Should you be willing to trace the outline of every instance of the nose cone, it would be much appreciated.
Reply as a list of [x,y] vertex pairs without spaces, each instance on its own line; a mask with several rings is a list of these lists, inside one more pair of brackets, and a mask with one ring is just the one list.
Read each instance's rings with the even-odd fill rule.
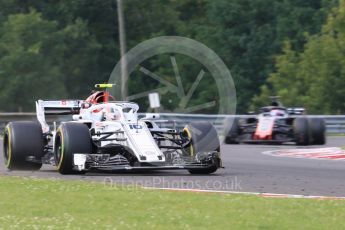
[[264,118],[260,120],[256,128],[255,134],[254,135],[254,139],[257,140],[270,140],[272,139],[272,135],[274,124],[274,119],[272,118]]

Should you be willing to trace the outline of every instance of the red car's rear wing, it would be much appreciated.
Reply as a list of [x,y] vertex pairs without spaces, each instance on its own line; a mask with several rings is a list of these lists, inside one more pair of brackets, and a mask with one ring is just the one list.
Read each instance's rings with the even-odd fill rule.
[[292,108],[287,108],[287,112],[291,115],[305,115],[306,113],[306,109],[301,107],[296,107]]

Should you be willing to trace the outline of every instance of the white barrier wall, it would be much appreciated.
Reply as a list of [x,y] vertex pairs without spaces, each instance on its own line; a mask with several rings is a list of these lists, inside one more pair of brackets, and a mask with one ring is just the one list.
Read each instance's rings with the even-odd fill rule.
[[[254,117],[251,115],[216,115],[194,114],[183,114],[165,113],[161,113],[160,116],[160,120],[170,121],[168,122],[162,122],[162,126],[163,125],[170,127],[174,126],[178,128],[182,128],[186,124],[193,121],[208,121],[212,123],[216,127],[218,131],[222,130],[224,119],[232,117],[238,117],[243,118]],[[320,117],[325,119],[327,129],[327,133],[340,134],[345,134],[345,115],[307,115],[310,117]],[[1,132],[5,126],[7,122],[11,121],[22,120],[36,120],[36,113],[0,113],[0,126]],[[73,118],[70,116],[64,116],[66,115],[58,116],[54,115],[47,117],[47,121],[50,122],[56,121],[58,122],[71,120]],[[138,115],[143,118],[146,114],[142,113]]]

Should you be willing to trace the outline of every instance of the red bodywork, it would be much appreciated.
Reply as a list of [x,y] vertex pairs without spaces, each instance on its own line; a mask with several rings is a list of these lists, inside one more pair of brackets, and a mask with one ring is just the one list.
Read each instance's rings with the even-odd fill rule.
[[272,140],[273,138],[273,131],[275,120],[275,118],[271,117],[264,117],[260,119],[257,125],[256,130],[253,137],[254,140]]

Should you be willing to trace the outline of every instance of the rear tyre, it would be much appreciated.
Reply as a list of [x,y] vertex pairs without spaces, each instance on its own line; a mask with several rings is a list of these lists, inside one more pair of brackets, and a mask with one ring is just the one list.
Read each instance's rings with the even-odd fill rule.
[[293,124],[293,129],[295,141],[297,145],[309,145],[310,143],[310,139],[308,123],[308,119],[305,117],[298,117],[294,119]]
[[[38,170],[42,167],[42,163],[38,163],[41,159],[44,153],[44,148],[43,135],[41,126],[38,122],[28,121],[18,121],[16,122],[10,122],[5,128],[3,140],[3,146],[4,162],[7,169],[12,170]],[[38,162],[27,161],[27,157],[34,157]]]
[[309,120],[309,124],[311,139],[311,144],[320,145],[324,145],[326,141],[325,133],[326,127],[325,129],[325,124],[324,119],[320,118],[310,118]]
[[62,123],[58,129],[56,135],[55,139],[54,148],[55,159],[58,171],[62,174],[76,174],[81,173],[73,170],[74,165],[73,164],[73,153],[83,153],[90,154],[92,151],[92,142],[90,134],[88,127],[84,124],[80,123],[75,123],[69,122],[71,123]]
[[[186,150],[190,155],[194,157],[198,152],[220,152],[220,143],[217,132],[211,123],[207,122],[193,122],[185,127],[184,130],[185,135],[190,139],[191,143]],[[221,158],[217,157],[209,168],[199,169],[189,169],[188,171],[192,174],[209,174],[215,172],[221,165]]]
[[239,134],[239,119],[237,118],[230,118],[225,121],[225,126],[227,133],[225,133],[225,143],[228,144],[237,144],[239,143],[237,139]]

